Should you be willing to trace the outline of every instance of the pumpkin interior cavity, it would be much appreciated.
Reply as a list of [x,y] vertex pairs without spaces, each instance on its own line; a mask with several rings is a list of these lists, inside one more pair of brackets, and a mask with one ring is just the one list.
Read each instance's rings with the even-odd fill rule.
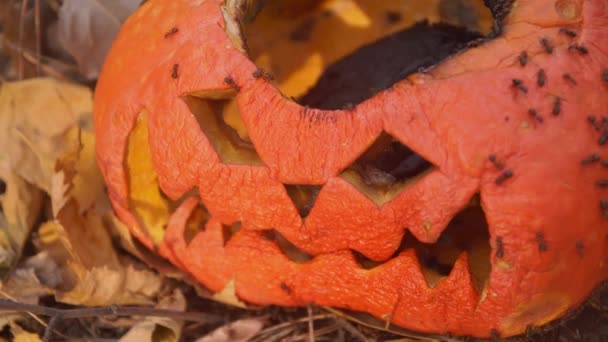
[[229,242],[231,238],[241,230],[242,226],[241,222],[236,222],[230,225],[222,225],[222,233],[224,246]]
[[191,213],[188,219],[185,224],[183,235],[184,240],[188,246],[190,243],[198,233],[204,231],[206,225],[210,218],[210,214],[204,206],[198,205]]
[[201,93],[184,97],[184,100],[197,120],[201,129],[217,153],[223,163],[232,164],[264,165],[249,138],[247,130],[240,115],[237,105],[232,93],[219,94],[213,93]]
[[266,230],[262,232],[262,236],[268,240],[274,242],[277,246],[287,258],[296,263],[300,264],[305,263],[313,259],[315,257],[300,249],[288,240],[281,234],[276,230],[272,229],[270,230]]
[[[489,243],[490,237],[485,215],[478,201],[474,200],[471,205],[464,209],[454,217],[441,235],[438,241],[432,244],[421,243],[409,231],[405,234],[400,246],[396,252],[395,256],[409,249],[414,249],[418,258],[422,271],[429,287],[433,288],[449,275],[453,268],[456,261],[462,253],[468,253],[469,269],[475,287],[478,293],[481,293],[489,277],[491,269],[490,256],[491,248]],[[383,263],[368,259],[360,253],[353,252],[358,263],[365,269],[371,269]]]
[[489,230],[485,215],[478,202],[459,212],[451,221],[446,229],[440,236],[438,242],[431,244],[424,244],[415,239],[409,232],[404,238],[403,244],[415,249],[421,264],[423,272],[429,286],[433,287],[450,273],[455,262],[462,253],[467,252],[469,259],[469,270],[478,293],[482,291],[489,277],[491,269],[490,256],[491,251]]
[[139,222],[142,229],[144,229],[156,245],[160,244],[164,236],[166,226],[168,222],[173,206],[171,202],[162,192],[159,186],[157,174],[153,166],[148,139],[147,114],[144,110],[138,117],[134,127],[129,136],[125,166],[128,185],[129,197],[129,205]]
[[435,169],[431,163],[410,149],[398,140],[387,133],[383,132],[365,152],[339,176],[353,185],[380,207],[394,198],[407,188],[415,184],[421,179]]
[[321,185],[302,185],[286,184],[285,187],[288,195],[291,199],[297,210],[301,218],[306,218],[309,214],[313,207],[319,193],[321,189]]
[[255,1],[234,0],[226,1],[225,14],[227,31],[233,41],[246,52],[258,67],[272,73],[278,87],[283,94],[294,99],[301,104],[323,109],[338,109],[355,105],[422,68],[430,67],[464,47],[467,43],[491,34],[494,23],[492,12],[485,5],[483,0],[392,0],[388,1],[366,0],[277,0]]

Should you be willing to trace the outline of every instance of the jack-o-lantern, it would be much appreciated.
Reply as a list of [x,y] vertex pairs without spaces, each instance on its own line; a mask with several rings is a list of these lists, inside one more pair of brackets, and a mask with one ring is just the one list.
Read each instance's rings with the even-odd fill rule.
[[115,211],[136,237],[215,292],[233,283],[239,298],[250,303],[294,306],[312,303],[368,313],[402,327],[422,332],[481,336],[512,336],[563,316],[608,277],[608,88],[608,2],[601,0],[506,0],[480,1],[274,0],[149,0],[126,22],[109,55],[98,84],[95,100],[97,155]]

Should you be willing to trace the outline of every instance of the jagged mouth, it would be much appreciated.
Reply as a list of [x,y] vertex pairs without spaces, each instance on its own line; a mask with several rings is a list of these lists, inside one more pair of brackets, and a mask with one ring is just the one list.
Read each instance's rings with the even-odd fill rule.
[[[470,43],[496,32],[496,18],[489,12],[478,17],[478,21],[460,26],[446,23],[435,25],[406,18],[400,11],[390,11],[378,4],[386,2],[368,1],[380,9],[390,33],[401,34],[409,39],[393,39],[382,32],[367,37],[366,41],[356,40],[341,52],[325,58],[321,63],[315,63],[315,53],[306,54],[299,62],[304,65],[302,69],[287,58],[285,64],[281,64],[281,46],[275,51],[264,30],[274,31],[276,27],[263,25],[265,18],[284,18],[278,24],[288,25],[289,44],[306,44],[315,41],[315,23],[309,32],[298,31],[311,17],[306,15],[296,20],[287,15],[277,17],[273,11],[296,4],[317,4],[308,12],[297,12],[321,16],[320,20],[338,20],[339,14],[335,9],[329,15],[326,7],[321,6],[338,0],[316,2],[293,0],[286,1],[266,0],[266,5],[251,23],[250,11],[243,11],[238,17],[245,25],[247,44],[242,47],[263,71],[256,72],[252,77],[267,77],[272,72],[277,88],[286,96],[301,104],[323,109],[350,108],[397,82],[413,72],[436,64]],[[478,197],[454,216],[435,243],[422,243],[407,231],[399,247],[391,258],[379,262],[371,260],[353,250],[354,257],[364,269],[372,269],[404,253],[414,251],[421,271],[430,287],[435,287],[452,272],[456,262],[466,253],[468,257],[468,270],[480,295],[487,284],[491,270],[490,232]],[[390,135],[384,133],[338,176],[351,183],[380,207],[435,169],[431,163]],[[238,90],[234,91],[192,94],[184,98],[204,134],[224,164],[264,165],[256,151],[240,115],[234,96]],[[360,54],[373,54],[386,48],[385,42],[393,40],[400,44],[420,35],[430,51],[440,47],[441,53],[402,58],[403,65],[372,71],[372,78],[381,74],[380,83],[362,83],[366,91],[346,89],[345,96],[330,97],[322,96],[356,82],[347,79],[360,64],[348,62]],[[310,214],[322,185],[285,184],[286,191],[303,220]],[[264,235],[278,246],[289,259],[300,264],[314,257],[297,248],[273,229],[269,229]],[[190,225],[194,229],[185,229],[184,241],[190,241],[205,223]],[[239,231],[239,223],[226,228],[224,238],[226,243]],[[478,8],[485,7],[482,0],[469,0]],[[367,0],[348,0],[362,6]],[[342,85],[336,88],[333,80],[342,79]],[[412,45],[405,44],[398,48],[413,49]],[[231,79],[227,77],[226,82],[229,86]]]
[[[420,268],[430,287],[434,287],[443,279],[449,275],[457,259],[464,253],[468,254],[469,270],[478,291],[483,289],[489,277],[491,267],[490,260],[491,249],[489,228],[478,196],[474,196],[465,208],[455,215],[435,243],[421,243],[407,229],[400,245],[393,257],[412,249],[416,252],[420,264]],[[387,134],[382,134],[365,152],[343,171],[340,177],[349,182],[376,204],[381,206],[407,188],[415,184],[435,169],[431,163]],[[253,143],[239,134],[239,126],[247,134],[238,110],[230,101],[205,99],[200,97],[189,96],[184,99],[223,162],[231,164],[263,165]],[[314,208],[315,202],[323,186],[319,185],[301,185],[285,184],[286,191],[300,215],[305,220]],[[313,256],[306,253],[290,243],[276,231],[270,230],[265,236],[275,241],[286,255],[293,261],[299,263],[311,260]],[[352,251],[362,267],[368,269],[376,267],[386,261],[379,262],[369,259],[358,252]],[[241,225],[237,224],[224,231],[226,243]]]
[[[368,270],[377,267],[401,254],[414,250],[422,272],[429,287],[434,288],[443,280],[449,276],[457,260],[467,253],[468,269],[478,294],[482,293],[487,284],[491,270],[490,253],[491,255],[490,236],[487,222],[479,201],[479,197],[475,196],[467,207],[457,214],[451,221],[435,243],[423,243],[418,240],[410,233],[406,232],[398,249],[390,259],[381,262],[372,260],[357,252],[351,251],[361,267]],[[315,257],[306,253],[291,243],[275,230],[265,231],[264,235],[267,239],[275,241],[284,254],[291,260],[297,263],[306,263]],[[239,230],[231,226],[225,232],[230,232],[230,236]],[[230,239],[225,234],[225,242]]]

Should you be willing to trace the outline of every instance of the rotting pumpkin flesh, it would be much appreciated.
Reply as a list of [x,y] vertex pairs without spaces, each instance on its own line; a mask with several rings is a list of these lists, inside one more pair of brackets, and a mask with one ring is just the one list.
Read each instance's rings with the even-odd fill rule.
[[[439,22],[441,2],[334,0],[316,2],[268,0],[256,17],[243,5],[255,2],[207,0],[149,0],[125,23],[104,67],[95,96],[97,155],[116,212],[141,242],[160,253],[215,292],[233,281],[239,298],[255,304],[303,305],[310,302],[365,312],[414,331],[487,337],[515,335],[563,316],[608,277],[608,197],[607,180],[608,104],[608,5],[602,0],[556,0],[490,1],[496,23],[493,38],[478,42],[423,72],[415,73],[384,90],[371,89],[368,100],[333,110],[306,107],[297,103],[322,76],[324,71],[356,49],[413,25],[420,16]],[[432,165],[413,176],[398,180],[390,171],[374,163],[389,147],[406,155],[415,155]],[[456,233],[459,216],[469,208],[481,208],[488,235]],[[488,26],[479,14],[479,31]]]

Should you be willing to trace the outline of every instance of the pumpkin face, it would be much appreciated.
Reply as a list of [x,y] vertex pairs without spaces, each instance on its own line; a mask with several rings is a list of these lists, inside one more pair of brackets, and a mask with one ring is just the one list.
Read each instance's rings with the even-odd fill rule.
[[[126,23],[112,49],[98,83],[95,100],[97,155],[116,213],[142,243],[155,250],[215,292],[233,283],[238,296],[249,303],[293,306],[313,303],[364,312],[396,325],[421,332],[480,336],[511,336],[563,316],[608,277],[608,149],[608,55],[608,6],[604,0],[539,0],[489,1],[494,19],[474,0],[468,12],[477,19],[458,23],[486,34],[494,23],[494,39],[478,40],[465,29],[459,33],[416,21],[423,17],[437,22],[445,2],[349,0],[299,1],[149,0]],[[411,64],[376,90],[359,82],[376,77],[394,53],[372,60],[364,72],[341,72],[350,53],[395,32],[405,42],[415,39],[443,40],[443,55],[432,60],[435,67],[416,73],[421,64]],[[460,52],[444,41],[475,40]],[[345,86],[360,89],[355,97],[342,97]],[[395,51],[418,53],[422,46]]]

